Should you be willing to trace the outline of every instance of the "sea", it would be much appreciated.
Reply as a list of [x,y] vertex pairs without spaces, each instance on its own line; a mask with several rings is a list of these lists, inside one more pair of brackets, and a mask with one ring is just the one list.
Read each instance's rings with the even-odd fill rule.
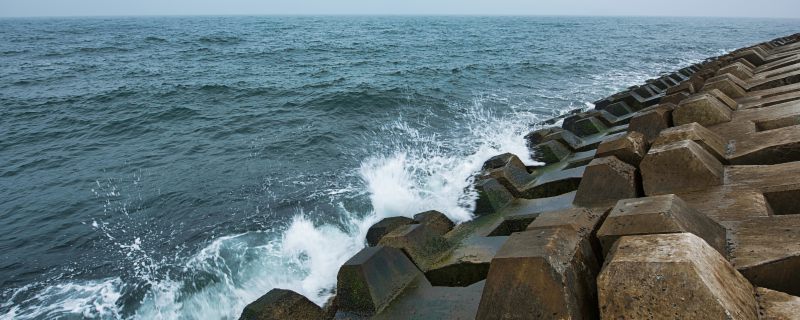
[[541,121],[573,110],[592,108],[592,102],[645,80],[742,47],[800,31],[800,20],[715,18],[475,16],[202,16],[166,17],[0,18],[0,319],[237,319],[245,306],[273,288],[291,289],[322,305],[334,294],[338,267],[365,246],[366,229],[381,218],[438,209],[457,222],[471,220],[475,197],[472,182],[485,159],[508,151],[533,164],[522,136],[538,127]]

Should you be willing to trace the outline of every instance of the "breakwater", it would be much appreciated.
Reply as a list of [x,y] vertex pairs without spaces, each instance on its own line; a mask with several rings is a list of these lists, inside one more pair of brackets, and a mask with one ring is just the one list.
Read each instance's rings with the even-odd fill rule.
[[800,34],[741,49],[699,63],[595,102],[595,108],[548,121],[526,136],[533,158],[542,164],[526,167],[517,155],[504,154],[488,159],[475,182],[479,194],[473,220],[456,226],[441,212],[427,211],[410,218],[387,218],[374,225],[367,234],[368,245],[339,269],[336,295],[322,308],[293,292],[276,288],[245,308],[242,319],[298,318],[377,319],[406,318],[435,319],[588,319],[647,318],[794,319],[800,306],[800,207],[800,126]]

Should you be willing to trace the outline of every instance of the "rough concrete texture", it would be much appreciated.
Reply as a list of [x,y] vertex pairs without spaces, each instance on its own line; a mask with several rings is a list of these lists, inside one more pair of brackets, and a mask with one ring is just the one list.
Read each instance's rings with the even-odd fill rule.
[[638,113],[632,117],[629,123],[628,132],[638,132],[642,134],[648,144],[652,144],[662,131],[672,126],[673,125],[672,116],[672,112],[676,106],[673,104],[663,104],[663,103],[649,110]]
[[696,122],[702,125],[709,126],[724,122],[731,121],[732,114],[732,110],[726,105],[714,96],[708,93],[700,93],[692,96],[681,101],[678,106],[673,112],[672,117],[675,125],[681,125]]
[[702,239],[690,233],[626,236],[619,239],[612,249],[597,280],[601,319],[758,319],[754,287],[740,274],[715,250]]
[[576,231],[568,228],[551,228],[527,231],[513,234],[503,246],[492,261],[481,300],[476,319],[532,319],[541,318],[564,319],[590,319],[596,317],[596,293],[594,280],[599,266],[588,242],[580,237]]
[[390,232],[401,226],[410,224],[414,223],[414,220],[406,217],[389,217],[383,219],[371,226],[368,230],[366,237],[367,242],[369,246],[376,246],[380,242],[381,238]]
[[612,204],[621,199],[637,197],[640,193],[640,189],[635,167],[629,164],[624,162],[613,156],[594,159],[587,167],[576,194],[575,204],[582,206],[599,206],[607,204]]
[[239,319],[242,320],[270,320],[281,319],[314,320],[320,319],[324,317],[323,310],[305,297],[291,290],[277,289],[272,289],[269,292],[245,307]]
[[800,297],[790,295],[785,293],[764,288],[757,288],[757,296],[758,296],[760,319],[765,320],[785,320],[800,319]]
[[643,182],[644,192],[647,196],[702,190],[709,187],[723,184],[723,165],[703,148],[693,141],[689,140],[684,140],[660,146],[652,147],[640,164],[640,168]]
[[432,232],[435,234],[442,236],[451,230],[452,230],[455,224],[444,214],[438,211],[434,210],[424,212],[414,215],[414,220],[415,222],[425,226]]
[[637,167],[646,153],[648,145],[643,134],[635,131],[633,131],[621,136],[614,137],[603,141],[598,147],[596,154],[597,159],[610,156],[614,156],[618,159],[631,165]]
[[736,268],[755,285],[795,295],[800,295],[800,252],[800,215],[785,215],[759,218],[747,220],[734,225],[730,233],[730,249],[731,261]]
[[350,314],[360,316],[370,316],[378,312],[382,309],[410,283],[417,277],[422,277],[421,273],[400,249],[380,246],[364,248],[344,264],[340,269],[337,276],[337,300],[338,313],[345,315]]
[[727,255],[726,240],[726,229],[722,226],[704,214],[692,208],[678,196],[671,194],[641,198],[619,200],[603,224],[597,232],[597,237],[602,246],[604,257],[615,243],[621,236],[635,235],[690,232],[703,239],[723,256]]

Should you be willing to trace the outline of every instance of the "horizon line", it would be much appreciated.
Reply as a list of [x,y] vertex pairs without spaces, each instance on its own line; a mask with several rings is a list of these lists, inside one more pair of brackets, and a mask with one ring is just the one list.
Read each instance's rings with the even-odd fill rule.
[[674,15],[606,15],[602,14],[596,15],[572,14],[508,14],[500,13],[496,14],[444,13],[435,13],[431,14],[417,13],[403,13],[399,14],[395,13],[280,13],[258,14],[224,14],[203,13],[199,14],[109,14],[87,15],[21,15],[17,16],[13,15],[0,15],[0,19],[50,18],[135,18],[158,17],[349,17],[466,17],[582,17],[637,18],[717,18],[762,19],[775,19],[800,20],[800,17],[774,16],[714,16],[690,15],[686,16]]

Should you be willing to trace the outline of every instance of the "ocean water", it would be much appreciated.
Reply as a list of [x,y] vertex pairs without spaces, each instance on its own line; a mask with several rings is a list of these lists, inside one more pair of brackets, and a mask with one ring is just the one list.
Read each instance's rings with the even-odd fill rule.
[[339,266],[364,246],[365,229],[383,217],[412,214],[436,208],[458,222],[470,219],[473,203],[472,176],[488,157],[508,151],[528,158],[522,137],[540,121],[573,109],[592,107],[590,102],[648,79],[739,47],[800,31],[799,20],[668,18],[516,17],[181,17],[0,19],[0,319],[236,319],[244,306],[274,287],[296,290],[321,305],[332,295]]

